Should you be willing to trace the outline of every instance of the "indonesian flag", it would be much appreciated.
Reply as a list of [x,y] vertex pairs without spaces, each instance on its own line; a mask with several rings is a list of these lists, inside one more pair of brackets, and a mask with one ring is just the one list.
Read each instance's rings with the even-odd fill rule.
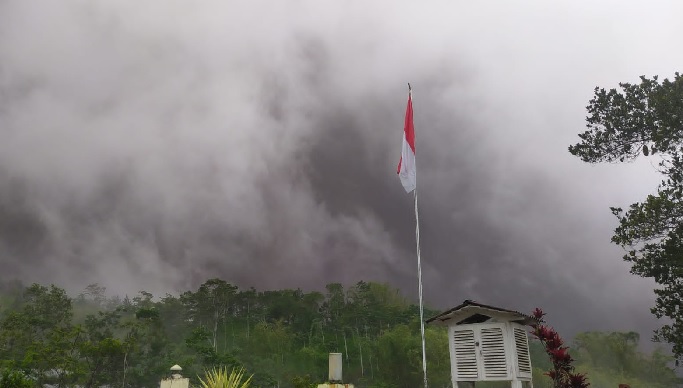
[[409,93],[405,117],[404,134],[402,146],[402,151],[400,160],[398,164],[397,172],[403,186],[407,193],[412,192],[416,187],[416,173],[415,150],[415,139],[413,119],[412,98],[412,93]]

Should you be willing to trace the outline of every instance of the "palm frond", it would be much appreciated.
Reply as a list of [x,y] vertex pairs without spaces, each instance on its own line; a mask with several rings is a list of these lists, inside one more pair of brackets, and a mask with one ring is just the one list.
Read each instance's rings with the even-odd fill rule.
[[236,369],[234,367],[228,375],[227,368],[223,367],[224,368],[214,368],[205,372],[205,378],[203,379],[198,376],[202,388],[248,388],[252,380],[253,374],[243,381],[245,372],[244,368]]

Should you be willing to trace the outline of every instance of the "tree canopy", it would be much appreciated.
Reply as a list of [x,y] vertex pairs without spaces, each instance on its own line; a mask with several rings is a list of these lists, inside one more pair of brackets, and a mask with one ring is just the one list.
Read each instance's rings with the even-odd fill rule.
[[[16,284],[6,287],[0,282],[0,388],[39,386],[82,387],[157,387],[161,378],[168,376],[170,367],[176,363],[183,367],[182,374],[196,386],[207,369],[242,370],[252,378],[250,388],[308,388],[327,380],[328,352],[342,352],[344,380],[365,388],[416,387],[422,382],[419,310],[396,290],[385,284],[361,281],[353,285],[329,284],[324,291],[240,289],[221,279],[209,279],[195,290],[158,298],[143,290],[130,298],[107,297],[104,287],[92,285],[74,299],[56,286],[31,285],[26,287]],[[619,383],[656,388],[670,387],[677,379],[668,364],[671,358],[662,352],[643,354],[637,348],[638,337],[630,333],[584,333],[576,338],[576,372],[587,372],[593,388],[614,387]],[[450,366],[446,328],[427,326],[426,331],[427,365],[430,386],[434,388],[450,387]],[[534,387],[551,387],[551,380],[542,373],[550,368],[550,360],[540,344],[532,341],[531,345]],[[438,311],[427,308],[427,316],[437,315]]]
[[624,259],[632,264],[631,272],[642,277],[653,278],[659,286],[655,291],[657,298],[652,311],[658,318],[667,317],[672,321],[655,332],[655,339],[672,343],[675,355],[683,358],[683,77],[676,72],[674,78],[661,80],[656,76],[649,78],[642,76],[639,83],[620,83],[618,88],[609,89],[595,88],[594,95],[588,104],[587,130],[579,135],[581,141],[569,147],[569,152],[587,163],[616,162],[629,162],[641,157],[656,157],[663,178],[655,193],[647,196],[643,201],[631,204],[626,211],[620,207],[612,207],[611,211],[617,218],[619,223],[611,240],[627,250]]

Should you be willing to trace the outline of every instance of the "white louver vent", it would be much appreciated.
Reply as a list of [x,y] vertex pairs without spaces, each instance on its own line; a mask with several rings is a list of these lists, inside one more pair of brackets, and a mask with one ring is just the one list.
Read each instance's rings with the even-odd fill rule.
[[503,332],[502,328],[494,327],[496,328],[482,328],[480,333],[481,339],[481,355],[483,360],[484,374],[486,378],[504,378],[508,376],[508,372]]
[[475,338],[474,330],[457,330],[453,332],[454,346],[454,350],[457,378],[460,380],[474,380],[478,378],[478,369],[476,353]]
[[465,386],[471,386],[477,382],[510,382],[512,387],[531,386],[532,369],[526,324],[534,322],[530,317],[517,312],[479,304],[466,300],[462,305],[447,311],[431,320],[448,326],[448,334],[451,375],[453,386],[460,386],[459,382],[463,382]]
[[532,372],[531,364],[530,360],[527,334],[525,330],[517,327],[514,328],[514,337],[516,349],[517,357],[517,362],[520,375],[526,377],[530,377]]

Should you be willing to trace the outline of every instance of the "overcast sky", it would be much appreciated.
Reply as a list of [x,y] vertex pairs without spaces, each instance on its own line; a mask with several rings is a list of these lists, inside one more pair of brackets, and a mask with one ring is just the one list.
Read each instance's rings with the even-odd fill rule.
[[609,239],[616,224],[607,207],[627,205],[654,191],[659,178],[648,161],[627,165],[589,166],[566,152],[584,126],[585,108],[595,86],[613,87],[642,75],[670,77],[680,69],[683,3],[676,1],[518,1],[514,2],[432,1],[188,1],[80,0],[36,3],[19,0],[0,0],[0,256],[3,278],[56,283],[75,292],[96,281],[115,293],[131,295],[142,289],[159,294],[192,288],[210,277],[219,277],[243,287],[320,289],[329,282],[354,283],[360,279],[389,282],[416,299],[417,286],[412,197],[404,192],[397,175],[408,82],[413,84],[425,298],[431,306],[447,309],[467,299],[527,311],[542,306],[559,330],[639,330],[646,338],[659,323],[648,312],[654,301],[651,281],[634,277]]

